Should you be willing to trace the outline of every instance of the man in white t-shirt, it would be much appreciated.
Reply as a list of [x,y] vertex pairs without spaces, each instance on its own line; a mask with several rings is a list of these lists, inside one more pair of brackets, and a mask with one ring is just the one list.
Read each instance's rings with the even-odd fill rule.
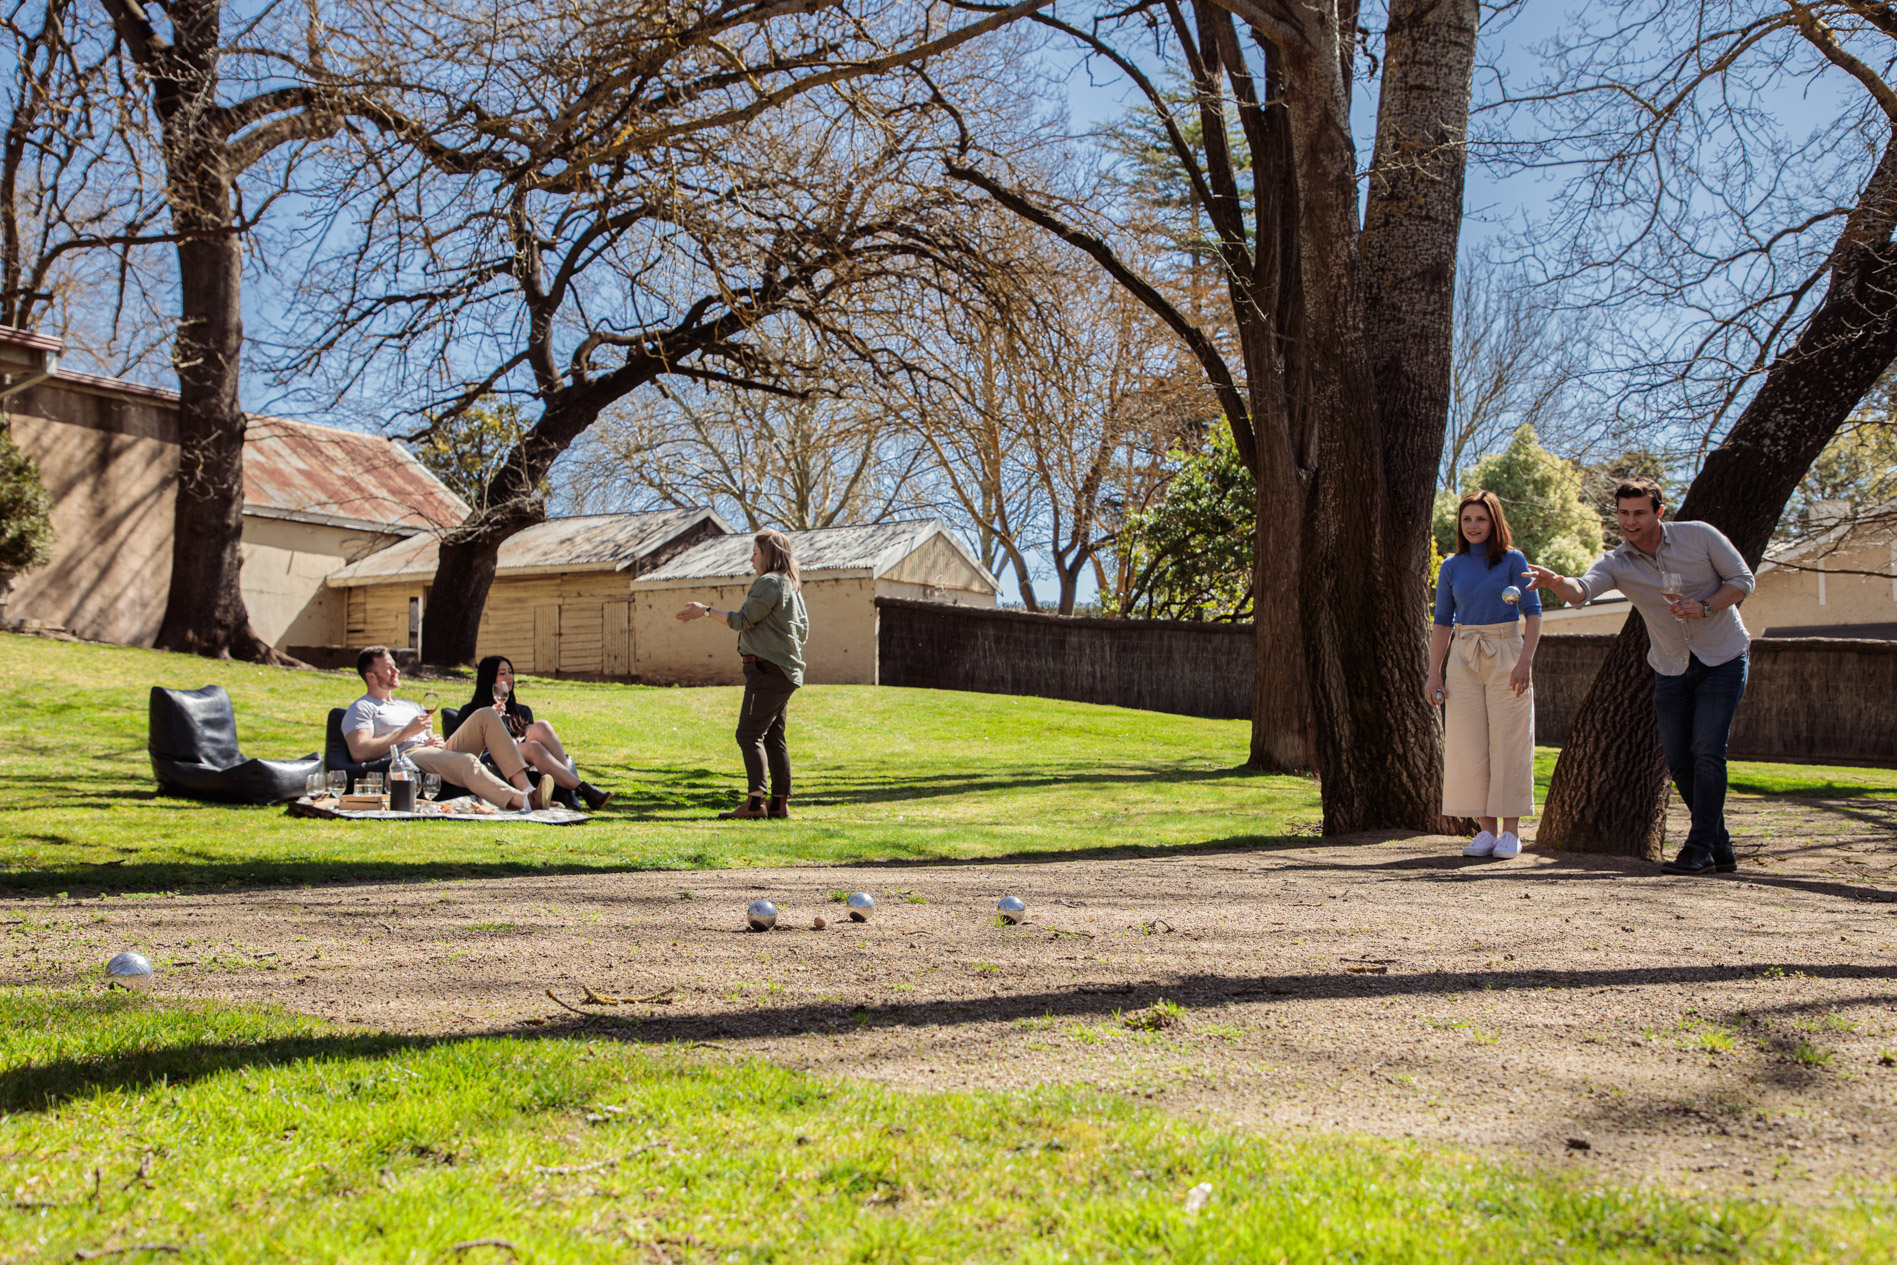
[[[499,808],[525,810],[546,808],[555,786],[551,776],[542,777],[537,785],[530,784],[526,762],[504,719],[491,709],[478,709],[464,720],[446,742],[430,730],[431,714],[410,701],[392,698],[400,673],[387,646],[372,646],[359,652],[358,669],[368,692],[349,706],[341,725],[352,759],[362,764],[382,759],[398,747],[418,768],[464,787]],[[498,778],[479,760],[483,749],[491,753],[502,774]]]

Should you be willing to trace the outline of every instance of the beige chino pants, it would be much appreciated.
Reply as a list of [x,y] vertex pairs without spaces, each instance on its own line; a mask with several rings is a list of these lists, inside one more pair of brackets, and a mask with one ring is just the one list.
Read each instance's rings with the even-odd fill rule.
[[[480,708],[465,718],[441,747],[411,747],[403,752],[419,768],[461,786],[494,805],[505,808],[522,792],[511,784],[511,778],[525,769],[525,761],[504,719],[490,708]],[[491,772],[478,758],[483,750],[492,752],[505,780]]]
[[1508,683],[1522,652],[1523,640],[1519,622],[1488,625],[1460,625],[1455,628],[1444,675],[1445,707],[1445,765],[1443,811],[1447,816],[1511,818],[1533,814],[1534,711],[1532,687],[1517,698]]

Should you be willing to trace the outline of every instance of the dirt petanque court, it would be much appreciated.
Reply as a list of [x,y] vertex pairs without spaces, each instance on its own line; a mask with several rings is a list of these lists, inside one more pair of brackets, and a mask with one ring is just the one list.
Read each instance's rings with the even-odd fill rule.
[[[1058,1082],[1092,1084],[1221,1124],[1414,1137],[1690,1188],[1810,1200],[1889,1181],[1897,1130],[1897,802],[1736,797],[1731,808],[1742,870],[1714,879],[1666,878],[1648,864],[1529,850],[1514,862],[1466,861],[1444,837],[1364,838],[1182,856],[729,871],[642,872],[3,902],[7,983],[69,984],[94,979],[111,950],[138,945],[158,967],[157,996],[259,1002],[380,1029],[449,1035],[586,1033],[638,1042],[675,1042],[906,1087],[1004,1089]],[[776,931],[743,931],[745,904],[764,896],[783,911]],[[834,895],[863,889],[879,902],[871,921],[853,924]],[[1009,927],[994,917],[995,900],[1013,892],[1028,902],[1028,921]]]

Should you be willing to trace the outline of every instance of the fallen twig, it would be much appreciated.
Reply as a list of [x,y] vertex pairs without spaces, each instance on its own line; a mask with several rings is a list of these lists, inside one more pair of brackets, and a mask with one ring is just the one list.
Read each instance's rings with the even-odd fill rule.
[[[545,990],[548,997],[564,1009],[595,1023],[606,1023],[625,1026],[637,1026],[641,1021],[638,1017],[627,1018],[605,1015],[598,1012],[579,1009],[558,997],[550,987]],[[625,1005],[648,999],[625,999]],[[530,1019],[529,1024],[544,1022]]]
[[470,1240],[450,1245],[446,1250],[450,1253],[458,1253],[481,1247],[494,1247],[505,1251],[511,1256],[518,1256],[517,1248],[508,1240],[497,1238],[485,1238]]
[[182,1249],[179,1245],[166,1243],[141,1243],[118,1248],[80,1249],[75,1250],[75,1260],[89,1260],[138,1252],[180,1253]]
[[590,986],[582,982],[581,986],[584,994],[584,1003],[598,1005],[619,1005],[621,999],[614,997],[605,997],[598,994]]
[[641,1146],[621,1156],[586,1164],[554,1166],[533,1165],[532,1170],[538,1173],[553,1175],[563,1175],[584,1173],[612,1167],[647,1151],[655,1149],[666,1144],[661,1142],[653,1142]]
[[128,1189],[137,1183],[144,1182],[147,1188],[150,1189],[150,1184],[147,1180],[150,1172],[152,1157],[152,1153],[148,1151],[143,1154],[137,1170],[123,1185],[121,1189]]

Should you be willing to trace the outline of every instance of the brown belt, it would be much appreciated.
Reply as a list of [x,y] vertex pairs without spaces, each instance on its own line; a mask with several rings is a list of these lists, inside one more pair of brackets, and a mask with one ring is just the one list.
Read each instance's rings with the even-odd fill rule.
[[763,666],[773,663],[765,657],[753,654],[744,654],[740,657],[745,664],[753,664]]

